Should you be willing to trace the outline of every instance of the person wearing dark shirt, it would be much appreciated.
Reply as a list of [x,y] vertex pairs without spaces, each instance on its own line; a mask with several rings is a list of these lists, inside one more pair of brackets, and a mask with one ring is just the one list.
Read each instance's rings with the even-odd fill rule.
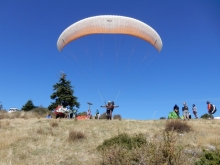
[[189,121],[189,116],[188,105],[187,107],[186,102],[184,102],[183,105],[182,109],[184,118],[184,120],[188,119]]
[[179,107],[175,104],[173,108],[173,109],[176,113],[178,116],[179,118]]

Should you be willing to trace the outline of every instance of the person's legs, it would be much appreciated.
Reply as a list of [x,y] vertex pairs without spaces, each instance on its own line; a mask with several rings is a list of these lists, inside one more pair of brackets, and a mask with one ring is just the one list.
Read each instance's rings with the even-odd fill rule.
[[214,118],[211,112],[210,113],[209,111],[210,119],[214,119]]
[[196,113],[194,110],[193,113],[195,117],[196,118],[197,118]]
[[196,120],[198,118],[197,113],[198,112],[194,111],[195,115],[194,113]]
[[184,113],[184,120],[188,119],[189,121],[189,115],[188,110],[184,110],[183,115]]
[[184,120],[186,120],[186,111],[184,109],[183,114]]
[[187,109],[186,112],[186,116],[189,121],[190,117],[189,119],[189,113]]
[[110,118],[110,110],[107,110],[106,113],[107,120],[111,119]]

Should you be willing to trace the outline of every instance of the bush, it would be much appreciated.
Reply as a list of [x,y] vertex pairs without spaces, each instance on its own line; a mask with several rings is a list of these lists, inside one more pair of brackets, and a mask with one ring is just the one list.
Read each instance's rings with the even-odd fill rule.
[[195,165],[220,165],[220,151],[219,149],[214,151],[209,151],[203,150],[203,154],[199,161],[196,162]]
[[69,142],[73,142],[85,139],[86,137],[86,135],[82,132],[77,131],[73,130],[71,131],[69,131],[69,137],[68,138]]
[[206,114],[208,113],[205,114],[200,117],[203,119],[207,119],[211,118],[210,114]]
[[50,122],[51,127],[58,127],[58,123],[55,121],[51,121],[53,122]]
[[165,131],[175,131],[179,133],[188,132],[192,130],[191,126],[186,122],[179,120],[168,120],[166,123],[165,127]]
[[105,113],[101,114],[99,118],[100,119],[107,119],[106,115],[106,111]]
[[[173,132],[168,132],[164,131],[161,138],[157,139],[158,135],[156,135],[149,141],[147,141],[143,134],[135,135],[137,136],[132,136],[125,134],[121,134],[108,140],[105,140],[102,145],[98,146],[98,150],[102,152],[102,160],[101,164],[105,165],[126,164],[132,164],[134,165],[139,164],[160,165],[164,164],[169,165],[177,165],[190,164],[193,159],[188,159],[188,154],[187,157],[183,154],[183,147],[176,145],[176,137]],[[161,137],[161,135],[158,136]]]
[[113,116],[113,119],[117,119],[121,120],[122,118],[120,114],[117,114]]
[[121,134],[120,134],[117,136],[104,141],[102,145],[98,146],[98,150],[104,150],[109,148],[107,147],[114,146],[121,146],[123,148],[131,150],[132,149],[137,147],[141,147],[144,144],[146,144],[146,138],[142,135],[144,134],[139,134],[135,136],[131,136],[125,133]]

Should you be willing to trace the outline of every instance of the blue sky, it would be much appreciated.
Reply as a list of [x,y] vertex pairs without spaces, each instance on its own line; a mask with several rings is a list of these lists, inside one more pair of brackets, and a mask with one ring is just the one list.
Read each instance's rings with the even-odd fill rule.
[[[106,101],[113,100],[121,107],[114,110],[114,114],[120,114],[124,118],[144,120],[149,119],[157,119],[163,116],[167,116],[176,103],[180,108],[183,102],[187,103],[191,111],[192,104],[196,104],[199,116],[207,112],[206,105],[207,100],[220,108],[220,30],[220,0],[188,0],[184,1],[176,0],[156,0],[152,1],[146,0],[133,1],[129,0],[84,0],[36,0],[0,0],[0,101],[7,110],[11,107],[21,108],[30,98],[35,105],[48,106],[52,101],[49,96],[54,92],[52,86],[57,82],[61,71],[65,72],[72,85],[81,105],[79,112],[88,110],[87,101],[92,102],[91,110],[94,114],[97,107],[102,114],[105,110],[98,107]],[[124,35],[93,35],[81,38],[65,47],[60,53],[56,46],[57,39],[63,30],[75,22],[88,17],[107,14],[131,17],[146,23],[157,31],[163,42],[163,48],[159,54],[152,45],[137,38]],[[220,116],[220,111],[216,111],[215,116]]]

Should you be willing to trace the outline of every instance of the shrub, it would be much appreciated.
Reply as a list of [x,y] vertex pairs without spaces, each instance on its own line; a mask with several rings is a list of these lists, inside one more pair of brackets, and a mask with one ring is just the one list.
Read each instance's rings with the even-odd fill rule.
[[210,114],[206,114],[208,113],[204,114],[200,117],[203,119],[209,119],[211,117]]
[[104,150],[109,148],[107,147],[114,146],[121,146],[123,148],[131,150],[131,149],[142,146],[144,144],[146,144],[146,138],[142,135],[144,134],[139,134],[135,136],[131,136],[125,133],[121,134],[118,135],[118,136],[110,138],[110,139],[104,141],[102,145],[98,146],[98,150]]
[[121,120],[122,118],[120,114],[115,114],[113,117],[113,119],[117,119]]
[[214,151],[209,151],[203,150],[203,154],[200,159],[200,160],[195,163],[195,165],[219,165],[220,163],[220,150],[218,149]]
[[149,141],[147,141],[143,134],[141,134],[134,136],[130,136],[126,134],[121,134],[108,140],[105,140],[102,145],[98,146],[98,150],[102,152],[102,159],[100,163],[104,165],[127,164],[149,164],[156,165],[156,164],[160,165],[164,164],[169,165],[177,165],[190,164],[192,160],[189,160],[183,153],[183,147],[176,145],[176,137],[173,132],[168,132],[164,131],[162,135],[164,139],[157,139],[158,135],[156,135]]
[[192,130],[191,126],[186,122],[179,120],[168,120],[166,123],[165,127],[165,131],[175,131],[179,133],[188,132]]
[[51,127],[58,127],[58,123],[55,121],[51,121],[53,122],[50,122]]
[[44,132],[42,128],[41,127],[37,129],[37,134],[44,134]]
[[108,119],[106,117],[106,113],[104,113],[100,115],[99,119]]
[[77,131],[73,130],[71,131],[69,131],[69,137],[68,138],[69,142],[74,142],[80,140],[82,140],[86,138],[86,135],[82,132]]

